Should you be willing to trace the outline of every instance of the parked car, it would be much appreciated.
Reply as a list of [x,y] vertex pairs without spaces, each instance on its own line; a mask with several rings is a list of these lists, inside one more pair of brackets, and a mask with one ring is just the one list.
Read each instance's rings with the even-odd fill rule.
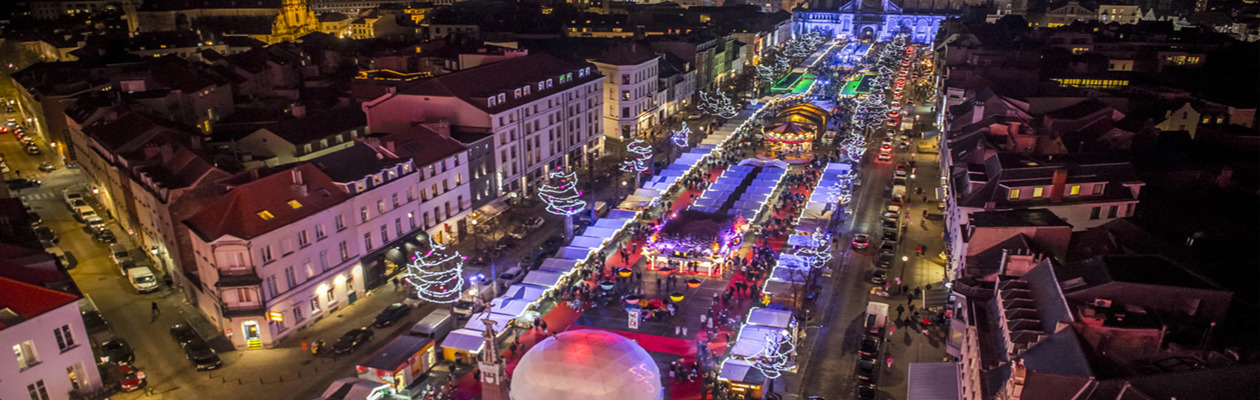
[[117,369],[119,374],[118,380],[119,384],[119,389],[124,392],[131,392],[141,389],[147,385],[147,380],[144,372],[139,370],[130,365],[119,364]]
[[522,267],[513,267],[498,276],[498,282],[506,287],[521,282],[524,278],[525,272]]
[[198,371],[209,370],[213,370],[222,367],[223,363],[215,351],[207,342],[200,338],[197,338],[188,342],[184,347],[186,358],[192,362]]
[[24,147],[24,150],[27,154],[32,155],[38,155],[42,154],[42,152],[37,146],[33,145],[29,145]]
[[96,241],[103,243],[116,243],[117,239],[114,233],[110,229],[106,228],[95,231],[94,237]]
[[105,225],[103,220],[100,216],[94,215],[85,218],[85,223],[86,227],[90,230],[100,230],[105,229]]
[[855,234],[851,244],[852,249],[857,250],[863,250],[869,247],[871,243],[870,238],[868,234]]
[[134,352],[132,348],[124,339],[119,338],[115,338],[106,342],[101,345],[100,363],[105,363],[112,362],[124,365],[128,365],[134,362],[135,358]]
[[51,230],[51,228],[44,226],[40,226],[33,229],[38,239],[41,241],[52,243],[59,243],[59,238],[57,234]]
[[875,400],[877,393],[876,386],[872,384],[859,384],[856,391],[858,400]]
[[409,313],[411,309],[402,303],[393,303],[381,312],[375,319],[373,326],[377,328],[383,328],[391,326],[396,322],[404,317]]
[[545,221],[541,216],[535,216],[528,219],[524,222],[524,226],[529,230],[533,231],[538,229],[542,227]]
[[109,330],[109,323],[105,320],[103,318],[98,311],[94,310],[81,312],[84,321],[85,329],[89,334],[94,333],[101,332]]
[[140,293],[147,293],[155,291],[159,289],[157,277],[149,266],[138,266],[133,268],[127,269],[126,273],[129,283]]
[[15,179],[7,180],[6,182],[10,190],[18,190],[28,188],[38,187],[43,183],[38,180],[32,180],[23,178],[19,178]]
[[890,231],[894,231],[899,228],[898,225],[896,221],[889,221],[885,220],[882,224],[883,228],[887,231],[892,230]]
[[514,228],[509,232],[509,236],[516,239],[523,239],[529,232],[528,228],[522,225],[523,226],[518,226]]
[[83,201],[84,199],[83,195],[75,192],[71,192],[67,190],[63,192],[63,201],[69,206],[73,209],[77,206],[73,205],[75,201]]
[[374,332],[370,329],[366,327],[361,327],[349,331],[341,336],[333,346],[333,350],[335,354],[344,354],[349,353],[355,350],[372,339]]
[[871,282],[877,284],[883,284],[887,282],[887,276],[888,272],[884,269],[874,269],[871,275]]
[[44,162],[39,165],[38,169],[42,172],[48,173],[54,171],[56,168],[54,164],[50,162]]
[[859,382],[866,383],[874,383],[878,380],[876,376],[878,368],[878,363],[874,360],[859,360],[857,363],[856,374],[856,378]]
[[544,241],[540,248],[544,252],[548,254],[553,254],[557,251],[563,246],[564,240],[564,236],[554,236]]
[[898,240],[898,235],[896,230],[889,230],[884,232],[882,236],[882,240],[886,242],[896,243]]
[[880,255],[880,256],[875,263],[875,266],[879,268],[890,268],[894,257],[893,255]]
[[891,257],[895,255],[895,246],[896,246],[895,242],[890,242],[884,241],[881,246],[879,253],[882,256],[886,255]]
[[201,340],[198,334],[190,325],[183,323],[174,325],[170,329],[170,334],[177,344],[183,347],[193,340]]
[[880,353],[879,348],[880,350],[881,341],[880,339],[872,336],[865,336],[860,340],[858,351],[859,355],[863,357],[877,357]]

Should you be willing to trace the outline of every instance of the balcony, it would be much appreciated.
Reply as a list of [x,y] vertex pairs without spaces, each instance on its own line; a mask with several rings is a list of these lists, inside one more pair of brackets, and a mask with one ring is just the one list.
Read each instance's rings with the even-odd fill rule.
[[240,269],[222,269],[218,270],[218,281],[215,286],[221,288],[228,287],[257,286],[261,284],[262,280],[257,274],[254,268]]
[[221,302],[220,307],[223,318],[231,318],[257,316],[261,316],[265,315],[265,310],[264,306],[260,304],[256,305],[229,305]]

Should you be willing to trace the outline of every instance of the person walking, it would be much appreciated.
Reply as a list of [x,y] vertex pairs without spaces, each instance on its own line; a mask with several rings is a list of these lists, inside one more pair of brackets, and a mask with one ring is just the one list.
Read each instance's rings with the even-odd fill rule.
[[157,316],[161,315],[160,314],[160,310],[158,304],[155,302],[151,302],[151,311],[152,315]]
[[898,312],[897,319],[899,319],[900,320],[905,310],[905,306],[901,305],[900,305],[896,308],[897,314]]

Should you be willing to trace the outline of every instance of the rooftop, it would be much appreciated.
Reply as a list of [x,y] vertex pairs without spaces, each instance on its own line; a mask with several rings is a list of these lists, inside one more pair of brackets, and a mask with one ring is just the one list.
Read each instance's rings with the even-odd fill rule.
[[1064,282],[1078,278],[1085,282],[1074,286],[1066,286],[1064,290],[1070,292],[1089,287],[1094,287],[1113,282],[1123,282],[1209,290],[1225,290],[1216,284],[1158,255],[1105,255],[1066,265],[1056,268],[1056,272]]
[[[410,95],[450,96],[459,98],[484,111],[501,111],[537,100],[551,94],[570,88],[574,85],[594,81],[602,77],[593,67],[588,75],[577,71],[590,64],[567,62],[553,56],[539,53],[510,59],[473,68],[418,81],[399,92]],[[554,79],[554,86],[517,98],[513,98],[511,91],[527,85],[533,87],[539,82]],[[508,93],[506,102],[490,107],[485,98],[502,93]],[[572,81],[561,83],[558,78],[568,73]]]
[[[4,329],[58,308],[77,301],[78,296],[45,288],[3,277],[0,277],[0,329]],[[17,318],[9,318],[2,310],[10,310]]]
[[330,177],[334,182],[345,183],[361,180],[366,176],[379,173],[383,170],[395,167],[406,161],[398,158],[388,157],[375,151],[372,147],[362,143],[355,143],[353,146],[309,161]]
[[288,225],[349,199],[352,195],[313,164],[302,164],[281,168],[251,170],[232,178],[233,182],[224,182],[231,185],[227,193],[214,200],[199,212],[183,222],[204,241],[210,242],[226,236],[244,239],[250,239]]
[[1070,227],[1071,225],[1047,209],[1015,209],[1017,210],[977,212],[970,214],[970,225],[977,227],[1044,227],[1053,226]]
[[621,44],[613,47],[594,60],[594,62],[619,66],[627,66],[643,64],[658,58],[657,53],[647,46],[639,43],[630,42]]
[[323,112],[286,120],[262,127],[267,130],[295,145],[307,143],[351,130],[366,127],[366,115],[361,108],[353,106],[347,106]]

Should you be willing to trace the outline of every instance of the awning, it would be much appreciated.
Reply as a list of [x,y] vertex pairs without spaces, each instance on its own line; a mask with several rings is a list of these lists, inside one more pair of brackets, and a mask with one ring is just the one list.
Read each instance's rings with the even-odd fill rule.
[[563,277],[563,273],[543,270],[536,270],[528,273],[522,281],[523,284],[533,285],[550,288],[554,288],[559,281]]
[[604,228],[596,226],[590,226],[583,231],[582,236],[588,236],[602,239],[603,240],[611,240],[616,236],[619,230],[618,229]]
[[[484,325],[479,319],[475,323],[483,328],[476,330],[465,328],[458,329],[450,332],[440,345],[444,348],[473,353],[478,353],[484,344],[484,340],[482,336],[484,329]],[[496,324],[496,328],[501,330],[502,326]]]
[[[471,316],[466,323],[462,330],[466,330],[475,331],[479,342],[481,339],[481,332],[485,332],[485,325],[483,320],[488,318],[494,321],[494,329],[497,334],[501,334],[505,332],[515,318],[514,316],[495,313],[486,311]],[[451,340],[449,336],[443,344]]]
[[617,219],[632,220],[637,218],[637,213],[632,211],[621,210],[613,209],[609,213],[604,219]]
[[608,217],[597,220],[591,227],[598,228],[612,229],[619,231],[624,228],[629,221],[628,219],[619,219]]
[[587,236],[579,236],[574,238],[570,245],[570,246],[574,247],[594,249],[598,249],[602,246],[605,239],[595,237]]
[[586,248],[577,247],[573,247],[565,247],[559,250],[556,256],[559,258],[569,259],[581,261],[585,261],[594,250]]
[[786,329],[790,327],[794,324],[792,313],[786,310],[777,310],[759,307],[750,310],[746,320],[746,324],[763,326],[775,328]]
[[940,362],[938,363],[910,363],[908,368],[907,389],[907,400],[960,400],[958,373],[958,362]]
[[540,267],[539,270],[550,271],[565,274],[570,273],[579,262],[578,260],[559,258],[547,258]]
[[485,218],[490,218],[496,216],[501,213],[508,210],[511,206],[506,203],[506,197],[501,197],[477,209],[477,212]]

